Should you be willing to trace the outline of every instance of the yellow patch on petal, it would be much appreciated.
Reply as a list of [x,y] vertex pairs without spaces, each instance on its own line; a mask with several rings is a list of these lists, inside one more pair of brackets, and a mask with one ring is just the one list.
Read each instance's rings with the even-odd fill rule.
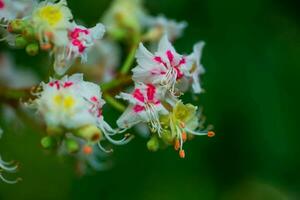
[[41,19],[47,22],[50,26],[54,27],[63,19],[63,15],[62,11],[59,6],[52,5],[48,5],[41,8],[38,14]]
[[75,100],[72,96],[68,96],[66,97],[65,97],[63,105],[65,109],[69,109],[73,107],[75,104]]
[[53,100],[56,106],[58,106],[62,104],[63,100],[63,96],[59,94],[57,96],[56,94],[53,98]]

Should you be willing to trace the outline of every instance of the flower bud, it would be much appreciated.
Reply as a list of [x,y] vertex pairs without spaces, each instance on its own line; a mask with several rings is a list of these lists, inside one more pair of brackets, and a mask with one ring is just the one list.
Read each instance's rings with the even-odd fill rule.
[[153,151],[154,152],[158,150],[159,148],[159,142],[157,137],[155,136],[153,136],[147,143],[147,147],[149,151]]
[[66,146],[69,153],[75,153],[79,150],[79,146],[78,142],[73,139],[66,139]]
[[75,135],[84,139],[90,142],[98,142],[101,138],[102,133],[101,132],[99,128],[93,125],[88,125],[86,126],[85,126],[79,129],[75,132]]
[[22,31],[22,35],[28,40],[33,40],[35,37],[35,32],[32,26],[27,26],[25,27],[24,27]]
[[28,43],[28,41],[22,36],[17,36],[15,40],[15,46],[18,48],[22,48],[20,49],[24,48],[25,48],[25,47]]
[[12,33],[21,33],[23,28],[24,28],[25,24],[23,20],[19,19],[14,19],[16,20],[12,20],[9,24],[8,27],[8,31]]
[[54,138],[50,136],[45,136],[47,137],[43,137],[41,140],[41,144],[43,148],[48,149],[49,149],[54,147],[56,143],[55,144],[55,140]]
[[173,144],[174,138],[172,136],[171,132],[167,131],[163,133],[161,139],[167,144]]
[[26,46],[26,51],[28,55],[33,56],[37,55],[39,52],[39,45],[36,43],[32,43]]

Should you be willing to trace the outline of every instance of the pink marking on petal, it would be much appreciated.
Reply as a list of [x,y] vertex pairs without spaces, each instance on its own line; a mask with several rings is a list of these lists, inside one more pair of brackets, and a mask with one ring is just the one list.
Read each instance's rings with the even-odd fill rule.
[[0,0],[0,9],[4,9],[5,8],[5,4],[3,0]]
[[184,75],[180,70],[178,67],[174,67],[175,71],[176,69],[177,75],[177,80],[182,78]]
[[182,57],[179,63],[178,66],[179,67],[184,64],[186,64],[186,60],[183,56],[183,59]]
[[102,109],[101,110],[99,107],[97,116],[98,118],[102,116]]
[[78,48],[79,52],[82,53],[83,53],[86,48],[85,46],[81,44]]
[[67,88],[73,85],[73,82],[69,81],[70,82],[65,82],[63,86],[65,88]]
[[98,102],[98,98],[96,96],[92,96],[94,97],[91,97],[91,101],[96,102]]
[[144,107],[139,105],[135,105],[133,108],[134,112],[137,113],[142,111],[146,109]]
[[174,55],[173,54],[169,49],[166,53],[167,56],[171,64],[172,63],[174,59]]
[[147,97],[148,101],[153,101],[155,96],[156,91],[156,87],[152,84],[147,84]]
[[167,64],[164,62],[160,56],[155,56],[154,58],[154,62],[155,61],[161,64],[163,64],[167,69]]
[[144,96],[141,92],[140,89],[135,89],[133,93],[133,97],[138,100],[142,102],[146,101],[145,100]]

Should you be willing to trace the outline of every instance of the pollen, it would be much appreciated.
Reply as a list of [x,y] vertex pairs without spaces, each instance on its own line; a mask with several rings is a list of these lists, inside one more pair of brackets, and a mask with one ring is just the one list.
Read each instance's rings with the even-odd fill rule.
[[208,135],[207,133],[208,137],[214,137],[215,136],[215,132],[211,131],[208,131]]
[[42,7],[39,12],[39,14],[38,14],[41,19],[45,21],[51,26],[53,27],[57,25],[62,19],[63,18],[63,14],[61,10],[60,11],[60,7],[52,5],[48,5],[43,7]]
[[92,154],[93,150],[91,146],[84,146],[83,149],[84,154],[88,155]]
[[179,153],[180,158],[185,158],[185,151],[184,150],[180,150]]

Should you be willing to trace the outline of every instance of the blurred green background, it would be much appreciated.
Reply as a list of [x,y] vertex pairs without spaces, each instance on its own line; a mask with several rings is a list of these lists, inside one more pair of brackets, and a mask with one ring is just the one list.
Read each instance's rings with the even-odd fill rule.
[[[185,145],[186,159],[180,159],[172,148],[154,153],[148,152],[145,139],[138,137],[126,146],[116,148],[113,158],[115,165],[111,170],[95,173],[82,177],[76,177],[71,163],[41,150],[39,143],[42,134],[28,127],[14,129],[14,127],[2,127],[9,131],[1,141],[0,151],[4,158],[14,158],[22,164],[18,175],[24,179],[21,183],[14,185],[0,184],[0,200],[68,199],[77,200],[81,199],[98,200],[130,199],[145,200],[175,200],[179,199],[198,200],[263,200],[300,199],[300,144],[300,137],[297,125],[299,115],[300,31],[299,1],[259,0],[244,1],[236,0],[147,0],[146,6],[150,13],[156,15],[162,13],[169,18],[188,21],[189,25],[183,37],[177,41],[175,45],[179,52],[190,52],[193,43],[203,39],[207,44],[204,50],[203,62],[207,72],[203,79],[206,92],[197,104],[203,106],[207,121],[215,126],[216,138],[198,137]],[[82,1],[68,0],[75,17],[90,25],[94,24],[109,5],[110,0],[88,0]],[[21,61],[28,58],[25,54],[17,58]]]

